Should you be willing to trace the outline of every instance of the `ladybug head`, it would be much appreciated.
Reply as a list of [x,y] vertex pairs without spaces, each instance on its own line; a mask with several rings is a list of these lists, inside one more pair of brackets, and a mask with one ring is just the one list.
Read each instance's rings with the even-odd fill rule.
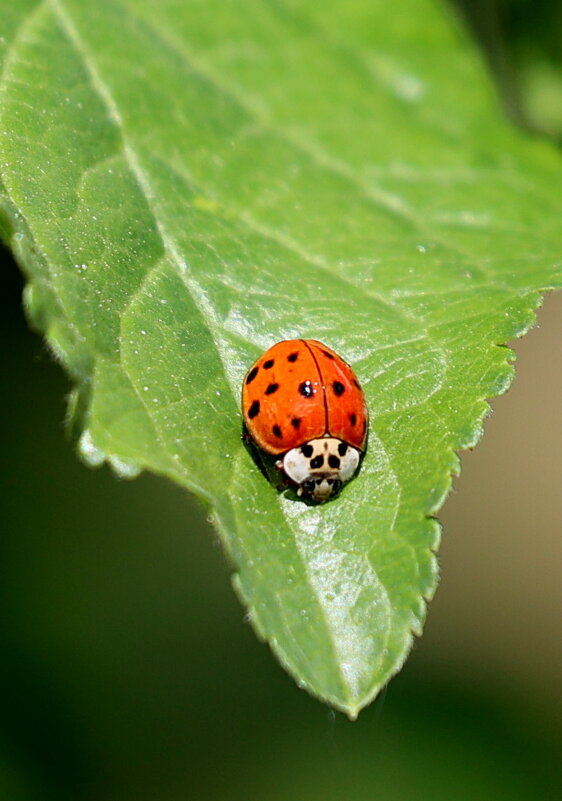
[[319,503],[326,501],[337,493],[346,482],[350,480],[358,468],[360,459],[360,451],[339,439],[327,436],[322,438],[311,440],[299,447],[292,449],[286,453],[279,465],[284,471],[288,478],[297,485],[297,493]]

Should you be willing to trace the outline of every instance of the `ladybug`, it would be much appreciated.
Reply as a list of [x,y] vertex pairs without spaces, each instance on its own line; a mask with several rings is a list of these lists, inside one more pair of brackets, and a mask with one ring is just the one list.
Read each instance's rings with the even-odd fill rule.
[[368,415],[363,391],[351,367],[333,350],[319,341],[310,339],[293,339],[279,342],[267,350],[251,367],[244,378],[242,392],[242,412],[247,433],[256,446],[266,453],[277,458],[275,466],[297,489],[297,494],[321,503],[334,496],[357,471],[366,442]]

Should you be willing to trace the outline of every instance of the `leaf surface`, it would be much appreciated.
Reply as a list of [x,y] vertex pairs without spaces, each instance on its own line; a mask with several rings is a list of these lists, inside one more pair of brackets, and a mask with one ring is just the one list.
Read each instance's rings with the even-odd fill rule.
[[[454,451],[477,443],[488,398],[505,390],[512,378],[511,351],[497,345],[523,333],[533,321],[541,290],[561,286],[561,163],[556,151],[511,129],[500,117],[494,96],[473,48],[441,6],[429,0],[398,0],[390,13],[386,2],[302,1],[130,0],[0,0],[5,35],[0,90],[1,228],[28,276],[26,308],[76,382],[71,407],[83,457],[93,466],[107,460],[124,476],[145,468],[168,476],[193,491],[209,506],[235,570],[234,583],[255,628],[301,685],[353,717],[399,668],[424,620],[425,602],[435,591],[438,526],[434,518],[459,467]],[[240,440],[239,388],[246,369],[262,350],[280,339],[303,336],[324,340],[352,363],[366,390],[372,420],[368,451],[360,474],[333,503],[314,508],[279,494],[267,483]]]

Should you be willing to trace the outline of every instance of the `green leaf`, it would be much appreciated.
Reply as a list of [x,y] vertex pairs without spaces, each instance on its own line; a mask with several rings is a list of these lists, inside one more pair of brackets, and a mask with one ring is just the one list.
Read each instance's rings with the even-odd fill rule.
[[[562,165],[558,154],[546,144],[527,138],[504,123],[475,50],[439,4],[426,0],[386,2],[216,0],[97,0],[0,0],[5,40],[0,92],[2,227],[28,277],[27,311],[75,380],[71,411],[83,457],[94,466],[107,459],[124,476],[146,468],[170,477],[196,493],[209,507],[235,570],[234,583],[254,626],[301,685],[354,718],[400,667],[425,617],[425,602],[434,593],[439,529],[434,518],[459,467],[455,450],[476,444],[490,397],[504,391],[512,378],[511,351],[497,345],[521,334],[532,324],[540,290],[561,286]],[[281,338],[319,337],[352,362],[365,388],[372,418],[368,451],[360,474],[334,502],[315,508],[285,497],[267,483],[240,440],[239,387],[246,368],[261,351]]]

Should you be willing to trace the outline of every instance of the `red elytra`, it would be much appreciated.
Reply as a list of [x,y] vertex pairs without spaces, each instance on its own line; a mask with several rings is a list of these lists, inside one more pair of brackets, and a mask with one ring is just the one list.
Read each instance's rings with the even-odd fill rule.
[[363,391],[351,367],[333,350],[319,341],[310,339],[293,339],[279,342],[271,347],[254,363],[245,376],[242,393],[242,411],[247,430],[257,445],[269,454],[279,455],[320,437],[332,437],[363,451],[366,439],[368,415]]

